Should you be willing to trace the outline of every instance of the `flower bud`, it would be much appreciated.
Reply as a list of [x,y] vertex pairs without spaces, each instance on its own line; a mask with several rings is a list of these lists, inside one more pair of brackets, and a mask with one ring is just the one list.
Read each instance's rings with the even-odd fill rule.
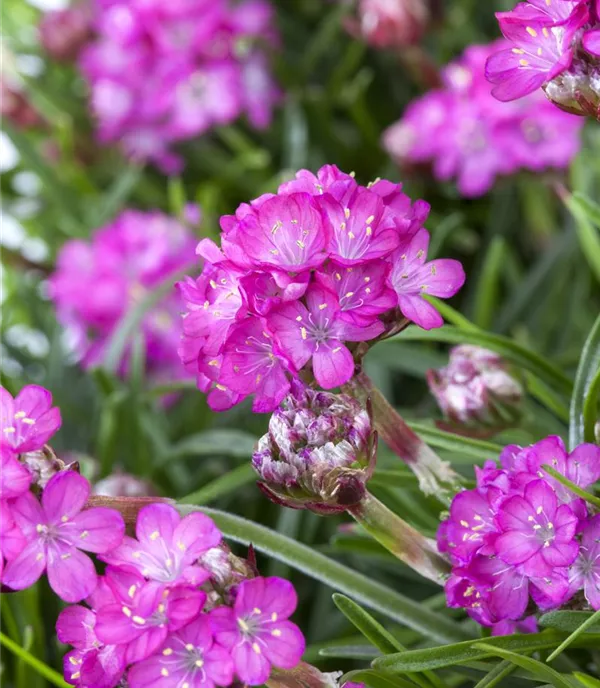
[[451,349],[448,365],[440,370],[428,370],[427,377],[430,390],[435,397],[446,419],[438,423],[439,427],[468,434],[490,435],[504,428],[514,426],[521,414],[520,404],[523,394],[522,386],[511,375],[504,360],[495,353],[479,347],[468,345],[462,345]]
[[210,584],[209,597],[220,604],[224,603],[230,604],[234,595],[233,588],[244,580],[250,579],[259,575],[258,571],[249,560],[234,555],[226,543],[221,542],[218,546],[211,548],[199,557],[198,564],[210,574]]
[[39,33],[40,41],[45,51],[56,60],[67,61],[73,60],[78,56],[79,52],[89,39],[91,35],[91,11],[83,5],[78,5],[61,10],[47,12],[42,19],[39,26]]
[[352,397],[318,391],[298,386],[283,402],[280,408],[274,412],[270,420],[268,433],[260,439],[252,460],[253,466],[260,477],[259,486],[273,502],[293,508],[308,509],[321,514],[340,512],[360,502],[365,493],[365,484],[374,466],[376,447],[376,436],[372,429],[369,414]]
[[142,497],[155,495],[156,491],[150,483],[135,476],[117,471],[111,475],[95,483],[92,489],[92,494],[113,497]]
[[429,0],[359,0],[358,7],[359,16],[357,30],[371,45],[380,48],[404,47],[418,43],[429,24],[430,16]]
[[45,123],[41,116],[30,103],[25,94],[16,84],[10,84],[4,76],[0,80],[0,114],[4,117],[16,128],[22,130],[28,130],[42,127]]
[[80,473],[79,466],[77,461],[73,461],[65,462],[57,456],[49,445],[44,445],[42,448],[35,451],[21,453],[19,457],[21,462],[29,469],[33,477],[33,484],[42,489],[45,487],[48,482],[56,473],[67,470],[73,470]]

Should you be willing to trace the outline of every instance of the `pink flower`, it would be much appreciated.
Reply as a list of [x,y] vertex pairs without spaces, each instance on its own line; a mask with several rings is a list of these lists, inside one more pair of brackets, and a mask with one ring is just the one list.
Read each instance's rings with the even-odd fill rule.
[[457,260],[439,259],[426,263],[427,252],[429,243],[429,233],[422,228],[408,244],[400,247],[392,257],[392,270],[390,276],[390,282],[397,294],[399,307],[405,317],[425,329],[431,329],[442,325],[443,321],[436,309],[423,298],[423,293],[447,299],[452,296],[461,288],[466,278],[461,264]]
[[21,590],[33,585],[46,569],[50,585],[56,594],[67,602],[78,602],[93,592],[97,582],[97,576],[91,559],[79,550],[100,553],[107,552],[118,546],[122,540],[125,526],[121,515],[112,509],[97,507],[85,510],[84,506],[90,494],[90,485],[85,478],[71,471],[64,471],[53,476],[42,493],[41,504],[30,492],[22,495],[12,503],[11,512],[28,543],[21,553],[9,562],[4,573],[3,583],[12,589]]
[[81,49],[90,38],[91,33],[90,18],[90,12],[83,2],[79,5],[74,5],[63,10],[51,11],[44,14],[39,26],[40,41],[45,51],[54,59],[68,61],[73,59],[77,56]]
[[59,409],[52,406],[52,396],[50,392],[42,387],[35,385],[26,385],[14,399],[5,388],[0,387],[0,398],[1,428],[0,443],[12,448],[16,453],[20,453],[34,451],[42,448],[60,427],[62,422]]
[[585,597],[592,608],[596,610],[600,609],[600,513],[589,520],[582,534],[580,552],[578,557],[569,570],[569,596],[582,589]]
[[102,606],[97,610],[95,632],[99,640],[108,645],[126,645],[125,660],[128,664],[144,659],[154,652],[165,640],[169,632],[177,630],[191,621],[199,614],[206,600],[206,594],[189,585],[177,585],[170,588],[165,585],[152,581],[147,582],[143,577],[136,573],[113,567],[108,567],[106,573],[106,582],[112,590],[115,597],[114,603]]
[[293,586],[287,581],[276,577],[265,578],[259,577],[241,582],[237,589],[236,599],[233,608],[219,607],[212,612],[210,618],[216,642],[230,650],[237,675],[241,681],[249,685],[259,685],[268,680],[272,666],[283,669],[293,669],[299,662],[306,646],[301,632],[296,625],[287,620],[296,608],[297,598]]
[[[424,0],[370,0],[359,0],[358,7],[359,16],[357,29],[366,40],[372,45],[379,48],[399,48],[417,43],[427,28],[430,16],[429,4]],[[354,24],[350,22],[350,30],[355,33]]]
[[111,565],[132,568],[151,580],[171,585],[182,583],[199,584],[208,577],[205,571],[194,563],[200,555],[220,542],[221,535],[210,518],[200,513],[194,513],[182,518],[174,507],[163,503],[158,503],[143,507],[139,512],[136,527],[136,539],[125,536],[121,545],[104,554],[101,559]]
[[324,389],[330,389],[342,385],[352,377],[354,370],[354,363],[352,355],[345,345],[343,341],[364,341],[372,339],[382,333],[384,329],[383,323],[377,321],[367,326],[357,326],[349,323],[342,319],[338,300],[334,293],[316,285],[308,289],[306,296],[306,307],[297,301],[274,310],[268,317],[267,322],[269,329],[281,343],[282,349],[299,371],[311,360],[315,378]]
[[191,688],[212,688],[216,686],[229,686],[233,680],[233,663],[229,651],[214,641],[207,615],[201,616],[182,629],[169,635],[159,651],[144,661],[136,663],[128,672],[128,685],[132,688],[144,688],[151,686],[158,688],[168,688],[187,685]]
[[0,500],[15,499],[28,490],[32,479],[31,473],[18,461],[16,453],[4,445],[0,445]]

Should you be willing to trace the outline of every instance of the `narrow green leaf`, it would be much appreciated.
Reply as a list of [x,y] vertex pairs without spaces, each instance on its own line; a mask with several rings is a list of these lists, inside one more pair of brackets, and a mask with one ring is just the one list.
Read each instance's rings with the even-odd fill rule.
[[116,372],[131,337],[140,326],[147,312],[154,306],[172,289],[175,282],[180,279],[189,271],[188,267],[170,275],[152,291],[147,293],[142,299],[126,312],[120,323],[112,335],[107,347],[102,366],[109,372]]
[[256,480],[256,474],[249,461],[235,468],[205,485],[203,487],[180,500],[183,503],[193,505],[203,505],[214,501]]
[[600,499],[587,492],[581,488],[551,467],[544,464],[541,468],[548,473],[563,485],[583,499],[598,508],[600,508]]
[[581,203],[581,196],[575,197],[568,194],[564,200],[565,204],[575,219],[578,236],[583,254],[596,278],[600,281],[600,234],[597,229],[592,223],[587,209],[590,205]]
[[475,290],[474,319],[477,326],[484,329],[490,329],[497,309],[499,297],[500,276],[502,272],[505,255],[505,240],[501,235],[496,235],[492,239],[485,256],[479,279]]
[[473,331],[481,331],[481,329],[461,313],[447,304],[445,301],[430,295],[424,295],[424,298],[434,306],[448,323],[461,329]]
[[[539,620],[539,624],[544,627],[553,628],[570,633],[577,630],[586,622],[594,616],[594,612],[574,611],[554,611],[543,615]],[[586,625],[585,632],[592,633],[600,633],[600,623],[593,625]]]
[[224,430],[216,429],[205,431],[186,437],[171,447],[168,454],[163,459],[162,463],[185,456],[204,457],[226,456],[234,458],[247,459],[249,463],[257,442],[258,438],[241,430],[229,429]]
[[392,677],[370,669],[364,670],[364,669],[350,672],[343,676],[340,682],[340,686],[347,682],[360,683],[364,683],[371,688],[416,688],[414,683],[398,677]]
[[581,672],[574,672],[573,677],[578,681],[586,688],[600,688],[600,679],[590,676]]
[[503,649],[498,648],[486,643],[475,643],[475,648],[484,650],[509,661],[529,671],[535,676],[543,680],[548,682],[556,688],[572,688],[572,685],[563,676],[553,669],[534,659]]
[[445,342],[455,344],[472,344],[486,348],[498,353],[518,366],[530,371],[544,381],[565,395],[570,396],[574,384],[562,371],[549,361],[538,354],[526,348],[506,337],[476,330],[468,330],[450,326],[445,326],[438,329],[426,331],[419,328],[408,328],[399,334],[387,340],[383,340],[382,344],[391,344],[395,342],[418,341]]
[[499,685],[502,680],[512,674],[518,668],[514,664],[507,660],[505,660],[495,665],[493,669],[476,684],[473,688],[495,688],[495,686]]
[[61,675],[43,662],[32,655],[26,650],[6,636],[4,633],[0,632],[0,643],[13,653],[17,657],[30,666],[39,674],[52,684],[61,688],[69,688],[69,684],[64,681]]
[[[441,668],[488,658],[494,655],[490,651],[475,647],[477,640],[473,640],[454,644],[424,649],[411,650],[379,658],[374,661],[374,667],[395,673],[402,673]],[[554,630],[547,630],[541,633],[535,634],[505,636],[490,638],[486,642],[495,649],[523,652],[530,652],[553,648],[565,638],[565,634]],[[600,640],[600,634],[589,634],[576,639],[574,645],[580,647],[597,647]]]
[[[227,538],[246,544],[252,544],[258,550],[293,567],[364,604],[398,623],[405,625],[431,638],[437,639],[442,642],[451,642],[468,637],[469,633],[447,617],[433,612],[416,602],[372,579],[328,558],[314,549],[277,533],[263,526],[238,516],[208,508],[200,509],[212,518]],[[180,504],[181,513],[188,513],[198,509]]]
[[93,229],[112,219],[115,214],[120,210],[127,201],[140,180],[144,167],[130,164],[126,169],[117,176],[112,184],[102,196],[100,201],[96,203],[96,206],[89,219],[89,224]]
[[170,213],[176,217],[181,217],[183,213],[186,202],[186,193],[181,178],[175,177],[171,177],[168,181],[168,190],[167,188],[168,195],[169,209]]
[[583,407],[584,441],[593,443],[596,441],[595,436],[595,427],[596,423],[600,418],[598,408],[600,400],[600,366],[588,388]]
[[436,448],[443,449],[472,457],[479,460],[484,460],[496,458],[502,450],[502,446],[491,442],[465,437],[422,424],[408,421],[408,424],[423,440],[427,444]]
[[550,654],[546,661],[551,662],[573,643],[580,635],[593,626],[596,622],[600,622],[600,610],[598,610],[587,619],[567,638]]
[[[580,442],[594,442],[594,424],[597,419],[595,415],[598,400],[597,377],[600,371],[600,315],[593,326],[582,351],[575,379],[575,384],[571,402],[569,434],[569,447],[572,451]],[[585,418],[586,413],[593,418]],[[596,399],[591,398],[587,398],[596,395]]]
[[320,657],[332,658],[339,659],[372,660],[380,655],[379,651],[371,646],[345,645],[331,645],[333,646],[321,648],[319,652]]

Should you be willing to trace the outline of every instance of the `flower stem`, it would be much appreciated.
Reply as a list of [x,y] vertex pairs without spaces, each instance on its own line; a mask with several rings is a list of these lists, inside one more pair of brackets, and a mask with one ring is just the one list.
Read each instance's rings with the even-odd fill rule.
[[364,404],[371,403],[374,425],[379,435],[392,451],[410,467],[418,478],[420,489],[427,495],[433,495],[447,505],[455,493],[462,489],[461,477],[452,470],[448,462],[442,461],[438,455],[411,429],[364,372],[360,369],[346,386],[346,390]]
[[348,513],[376,540],[395,556],[421,575],[438,584],[442,585],[446,576],[450,573],[450,567],[447,561],[438,553],[435,542],[427,538],[395,514],[369,492],[357,506],[347,508]]

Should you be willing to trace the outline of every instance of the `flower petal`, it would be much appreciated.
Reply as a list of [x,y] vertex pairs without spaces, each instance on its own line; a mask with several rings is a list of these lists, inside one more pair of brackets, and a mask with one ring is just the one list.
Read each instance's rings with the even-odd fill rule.
[[299,663],[305,649],[305,640],[303,635],[299,628],[294,624],[288,621],[270,624],[267,626],[268,630],[268,637],[265,633],[264,639],[265,645],[264,652],[270,663],[277,668],[286,669],[292,669]]
[[2,580],[2,584],[14,590],[22,590],[27,588],[34,584],[41,576],[46,566],[46,558],[43,546],[40,541],[36,539],[28,544],[22,552],[8,563],[3,573]]
[[87,556],[73,547],[59,543],[54,543],[48,551],[47,575],[51,587],[58,596],[65,601],[71,603],[79,602],[90,595],[97,585],[97,575],[91,559]]
[[81,475],[73,471],[63,471],[54,475],[48,482],[42,494],[41,501],[48,523],[56,523],[65,522],[77,514],[84,506],[89,497],[90,491],[89,482]]
[[102,507],[95,507],[83,511],[78,514],[60,530],[69,534],[71,544],[78,548],[88,551],[98,553],[108,552],[121,544],[125,530],[125,525],[121,514],[113,509]]

